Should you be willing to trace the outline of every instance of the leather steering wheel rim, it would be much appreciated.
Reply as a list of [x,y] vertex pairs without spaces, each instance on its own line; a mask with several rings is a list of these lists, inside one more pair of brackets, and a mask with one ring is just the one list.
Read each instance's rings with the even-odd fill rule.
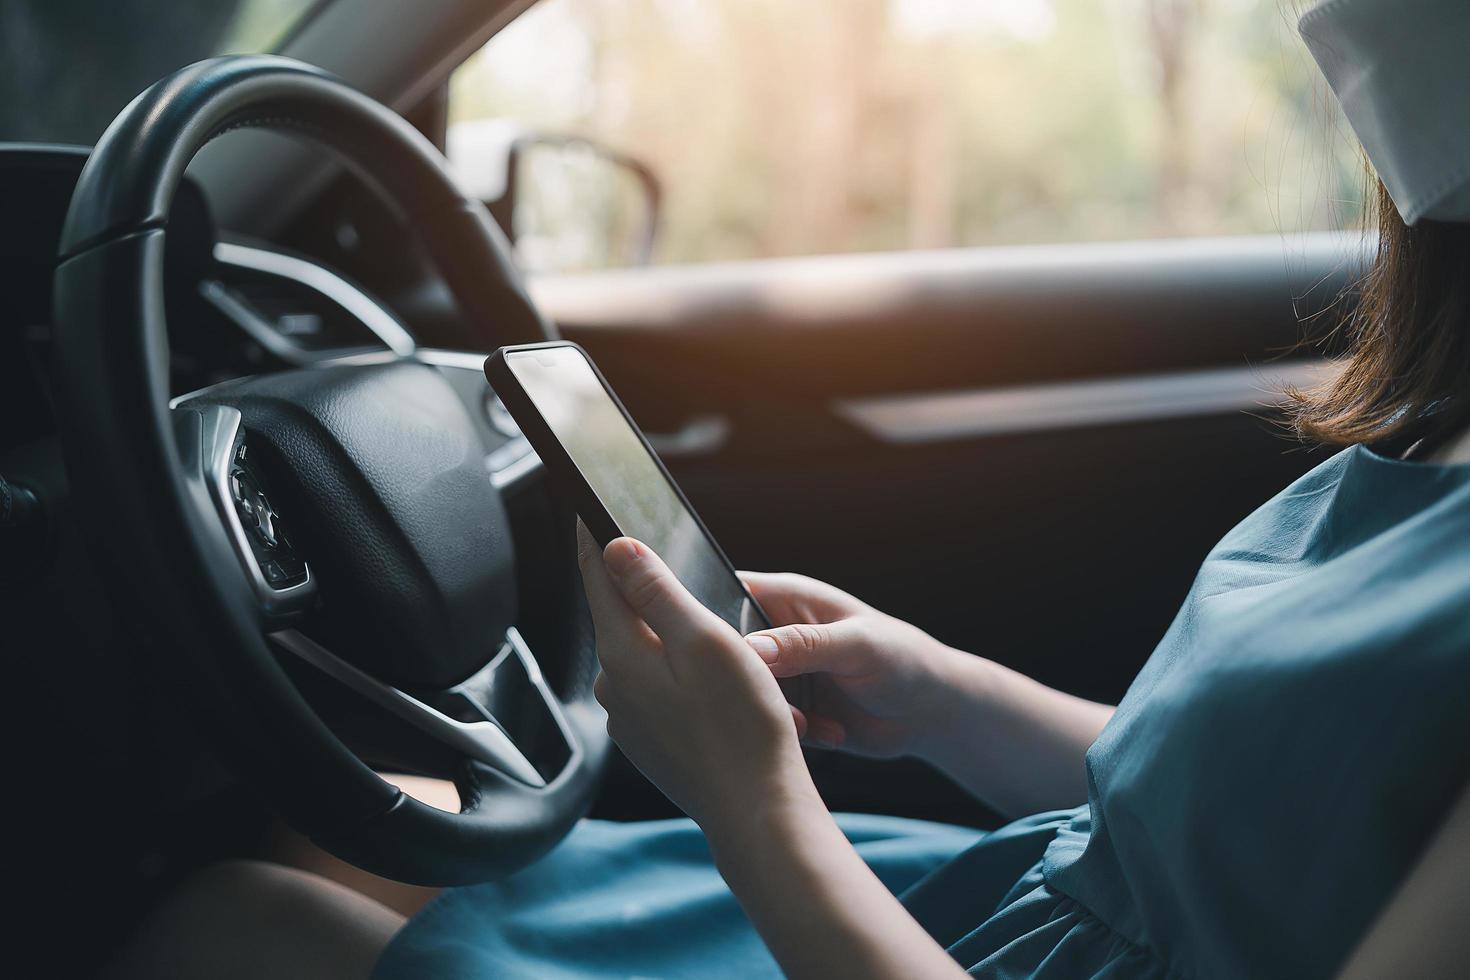
[[334,854],[377,874],[418,884],[447,885],[487,880],[515,870],[552,848],[589,807],[609,744],[588,687],[562,705],[579,754],[549,785],[535,791],[481,771],[484,792],[457,815],[438,810],[401,793],[360,760],[323,722],[273,655],[223,529],[183,473],[170,404],[163,274],[169,209],[190,159],[217,134],[246,126],[298,133],[331,149],[402,212],[421,237],[468,323],[495,325],[497,343],[535,342],[556,334],[529,302],[504,240],[484,206],[458,193],[436,148],[397,114],[316,68],[275,56],[237,56],[201,61],[158,82],[131,102],[102,136],[81,174],[64,226],[55,283],[56,398],[76,514],[101,571],[178,695],[193,699],[228,761],[260,787],[286,820]]

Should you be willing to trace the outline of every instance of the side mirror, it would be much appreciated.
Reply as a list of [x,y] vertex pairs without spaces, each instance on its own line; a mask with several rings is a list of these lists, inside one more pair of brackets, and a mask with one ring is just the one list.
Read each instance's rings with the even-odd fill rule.
[[449,130],[448,155],[463,188],[483,199],[513,245],[520,265],[529,273],[555,273],[647,265],[652,259],[660,217],[661,189],[655,174],[640,161],[586,138],[525,131],[499,120],[461,124]]

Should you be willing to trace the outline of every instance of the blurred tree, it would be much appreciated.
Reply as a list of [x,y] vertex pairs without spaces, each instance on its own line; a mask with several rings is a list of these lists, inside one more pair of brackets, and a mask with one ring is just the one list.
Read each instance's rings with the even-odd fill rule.
[[1183,198],[1190,189],[1191,167],[1189,156],[1193,146],[1190,131],[1186,88],[1193,34],[1200,24],[1203,5],[1202,0],[1148,0],[1147,9],[1149,33],[1157,66],[1158,102],[1162,126],[1161,130],[1157,203],[1161,229],[1175,228],[1183,210]]
[[680,262],[833,252],[1011,243],[1290,231],[1337,226],[1362,192],[1357,157],[1296,33],[1291,0],[745,0],[543,0],[460,68],[452,83],[452,121],[504,115],[545,130],[583,132],[648,161],[666,184],[666,219],[659,261]]

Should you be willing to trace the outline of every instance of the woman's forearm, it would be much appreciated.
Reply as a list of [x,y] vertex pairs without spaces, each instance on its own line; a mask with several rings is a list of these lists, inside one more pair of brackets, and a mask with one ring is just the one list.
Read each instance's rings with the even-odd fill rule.
[[796,980],[840,976],[870,980],[961,980],[965,972],[921,927],[870,870],[844,836],[814,789],[801,788],[783,798],[767,801],[706,830],[719,869],[786,976]]
[[1060,692],[994,662],[947,647],[936,658],[937,691],[915,751],[1003,814],[1014,816],[1077,805],[1088,799],[1084,755],[1115,709]]

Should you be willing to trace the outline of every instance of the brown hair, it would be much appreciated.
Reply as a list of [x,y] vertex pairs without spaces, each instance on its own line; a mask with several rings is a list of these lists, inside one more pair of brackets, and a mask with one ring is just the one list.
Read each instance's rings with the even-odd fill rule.
[[1378,245],[1375,263],[1355,288],[1357,302],[1323,341],[1331,347],[1345,340],[1346,353],[1332,379],[1310,390],[1289,390],[1289,420],[1300,438],[1335,445],[1423,439],[1432,446],[1455,434],[1470,421],[1470,225],[1423,221],[1410,228],[1402,220],[1381,181],[1377,191]]

